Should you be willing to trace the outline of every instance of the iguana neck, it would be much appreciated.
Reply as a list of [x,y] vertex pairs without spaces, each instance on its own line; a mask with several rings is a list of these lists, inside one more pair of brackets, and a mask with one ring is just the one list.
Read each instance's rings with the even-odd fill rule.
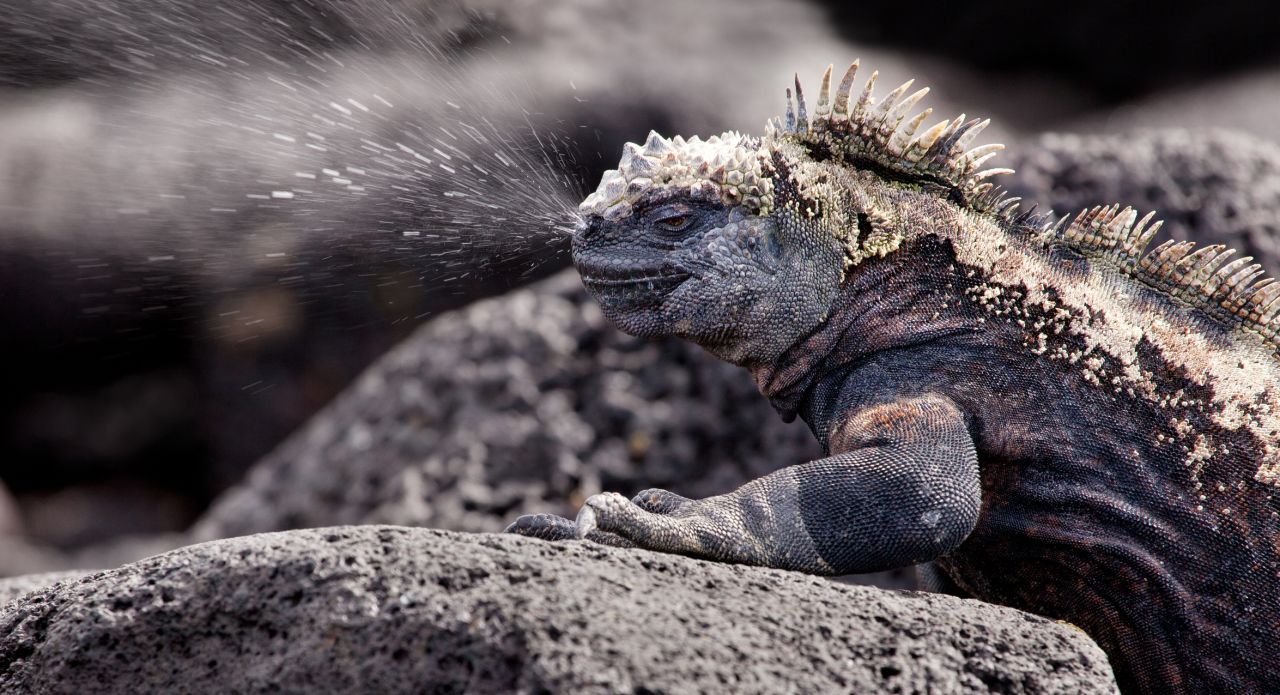
[[979,318],[964,310],[958,302],[948,300],[951,290],[946,286],[954,272],[954,254],[948,241],[929,235],[912,240],[908,246],[886,257],[870,259],[849,269],[826,319],[769,364],[747,365],[761,393],[767,397],[787,422],[795,418],[808,395],[821,380],[882,353],[928,343],[954,343],[958,349],[971,344],[984,329]]

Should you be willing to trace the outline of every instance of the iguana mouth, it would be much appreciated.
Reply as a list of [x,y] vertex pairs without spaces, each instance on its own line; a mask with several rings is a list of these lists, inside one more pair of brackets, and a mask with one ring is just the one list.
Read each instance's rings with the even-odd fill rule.
[[583,282],[588,288],[613,289],[646,286],[653,291],[673,289],[690,277],[691,273],[677,272],[670,273],[650,274],[639,274],[630,276],[612,277],[594,276],[585,273],[581,273]]
[[654,292],[672,289],[690,277],[691,273],[666,259],[658,262],[632,262],[628,263],[608,262],[593,262],[594,258],[587,258],[579,256],[575,263],[584,283],[589,289],[610,290],[645,288]]

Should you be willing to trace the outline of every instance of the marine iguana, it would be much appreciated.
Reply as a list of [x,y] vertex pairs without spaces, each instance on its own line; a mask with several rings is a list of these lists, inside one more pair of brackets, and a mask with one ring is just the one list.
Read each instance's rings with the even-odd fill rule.
[[1037,214],[987,179],[1009,170],[981,168],[1001,145],[968,146],[988,122],[958,116],[921,131],[930,110],[909,116],[927,89],[908,94],[910,81],[877,101],[873,74],[855,97],[856,61],[833,92],[828,67],[811,117],[798,81],[784,119],[770,120],[763,138],[731,132],[704,139],[650,135],[643,145],[627,144],[620,164],[582,204],[572,254],[585,286],[615,325],[637,336],[678,335],[747,370],[784,418],[802,417],[830,456],[779,470],[723,495],[699,500],[651,489],[630,500],[610,492],[587,499],[575,522],[551,515],[522,516],[508,530],[549,539],[582,538],[712,559],[823,574],[870,572],[929,560],[962,590],[978,598],[1071,622],[1088,632],[1108,654],[1123,689],[1136,692],[1274,692],[1280,660],[1280,287],[1228,248],[1170,241],[1147,250],[1160,224],[1120,206],[1097,207],[1066,218]]

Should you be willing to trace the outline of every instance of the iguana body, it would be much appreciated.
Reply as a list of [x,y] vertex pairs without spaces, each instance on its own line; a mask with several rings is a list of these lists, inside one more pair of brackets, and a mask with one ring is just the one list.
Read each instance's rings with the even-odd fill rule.
[[786,468],[723,495],[696,501],[654,489],[630,501],[612,493],[590,497],[575,524],[552,516],[522,517],[511,530],[547,538],[578,536],[713,559],[827,574],[874,571],[930,560],[957,586],[979,598],[1071,622],[1083,628],[1107,651],[1122,687],[1138,692],[1261,692],[1275,689],[1280,665],[1280,364],[1276,359],[1280,288],[1222,248],[1169,243],[1145,252],[1157,225],[1119,208],[1096,209],[1060,222],[1020,212],[979,168],[1000,146],[965,148],[984,123],[954,119],[920,132],[925,115],[906,117],[922,93],[905,97],[906,85],[876,103],[869,83],[859,96],[849,96],[856,63],[832,96],[827,71],[812,121],[798,92],[799,110],[758,138],[729,133],[704,141],[650,137],[644,146],[628,145],[621,164],[582,205],[583,223],[574,240],[574,258],[587,288],[621,329],[642,336],[678,334],[747,369],[784,417],[802,416],[831,455]]

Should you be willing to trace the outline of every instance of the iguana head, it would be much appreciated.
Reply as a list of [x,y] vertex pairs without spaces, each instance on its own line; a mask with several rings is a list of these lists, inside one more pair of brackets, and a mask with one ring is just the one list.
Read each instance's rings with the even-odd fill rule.
[[893,252],[910,232],[875,207],[880,188],[908,185],[931,189],[943,200],[958,198],[966,205],[1001,202],[982,179],[1001,170],[977,172],[978,166],[1001,146],[988,146],[965,151],[968,142],[986,123],[957,118],[916,134],[929,110],[908,120],[905,115],[928,90],[905,96],[909,82],[878,102],[871,97],[874,73],[858,99],[849,96],[858,63],[853,64],[831,100],[831,69],[824,76],[817,105],[811,121],[797,81],[797,110],[792,109],[789,89],[787,119],[771,121],[762,138],[730,132],[705,139],[666,138],[651,132],[643,146],[628,142],[618,168],[605,173],[598,189],[581,204],[582,223],[574,238],[573,257],[584,283],[611,321],[627,332],[642,336],[676,335],[698,343],[724,358],[738,363],[770,361],[824,320],[849,266]]

